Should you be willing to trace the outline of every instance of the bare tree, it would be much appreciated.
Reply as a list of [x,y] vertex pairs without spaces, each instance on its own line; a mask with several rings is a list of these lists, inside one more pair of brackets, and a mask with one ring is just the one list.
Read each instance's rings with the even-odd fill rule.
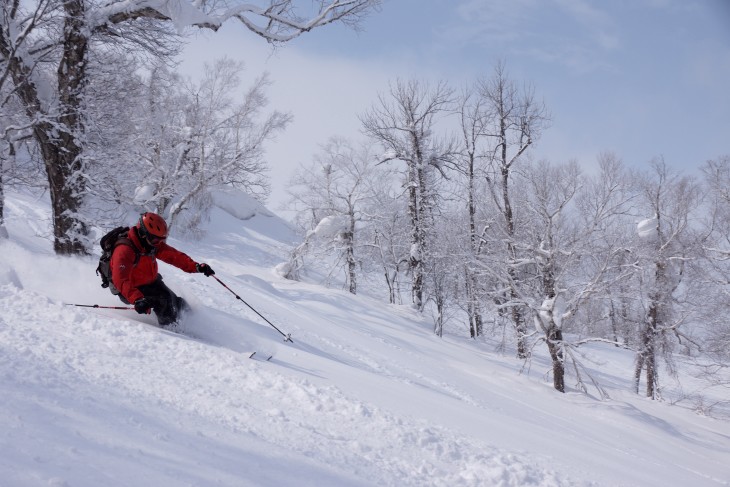
[[[459,119],[461,149],[456,159],[456,168],[463,176],[466,188],[465,194],[466,201],[469,250],[469,260],[478,260],[480,255],[487,250],[482,235],[489,224],[483,221],[479,223],[478,213],[479,207],[479,196],[484,190],[482,181],[486,174],[484,173],[487,150],[490,115],[486,98],[479,95],[474,86],[468,86],[462,90],[459,100],[457,112]],[[464,270],[464,287],[466,303],[466,310],[469,321],[469,331],[472,338],[482,335],[483,330],[479,275],[475,273],[476,263],[467,261],[463,264]]]
[[[704,245],[704,269],[702,281],[705,285],[706,292],[704,296],[706,305],[702,307],[699,321],[702,331],[702,356],[696,360],[702,378],[711,386],[726,388],[730,385],[730,323],[727,319],[730,308],[730,233],[730,155],[725,155],[706,162],[701,168],[707,190],[707,197],[705,224],[709,237]],[[709,407],[722,405],[722,403],[703,405],[703,412],[707,412]]]
[[[119,163],[92,166],[88,172],[89,190],[94,196],[96,215],[103,208],[113,214],[132,208],[138,211],[154,211],[165,216],[169,225],[177,231],[192,234],[199,232],[198,224],[203,221],[210,206],[212,193],[219,189],[235,187],[263,200],[268,194],[268,166],[265,160],[265,144],[281,132],[290,120],[290,115],[267,108],[266,92],[269,82],[265,75],[255,79],[247,90],[242,93],[243,63],[224,58],[205,65],[200,82],[186,81],[162,63],[155,64],[146,75],[120,79],[112,73],[94,75],[88,90],[87,100],[99,91],[110,90],[120,94],[120,99],[99,103],[102,108],[91,116],[96,126],[87,135],[86,153],[96,159],[114,161]],[[87,208],[93,200],[87,197]]]
[[[612,152],[603,152],[597,156],[598,172],[594,177],[586,178],[577,200],[580,225],[592,232],[588,254],[583,260],[580,271],[581,276],[592,276],[602,273],[605,285],[599,294],[594,294],[591,300],[587,301],[574,321],[573,332],[584,336],[601,337],[612,340],[616,347],[633,345],[638,322],[643,321],[638,304],[636,285],[631,279],[636,250],[632,244],[635,240],[635,223],[631,208],[637,197],[630,183],[631,179],[620,158]],[[610,263],[610,267],[606,269],[606,263]]]
[[519,268],[520,257],[515,237],[518,230],[511,191],[511,179],[514,167],[523,157],[528,148],[539,138],[549,119],[546,107],[535,98],[532,88],[519,89],[514,81],[509,79],[504,62],[500,62],[495,67],[493,77],[479,81],[479,94],[484,99],[483,108],[487,117],[483,130],[490,140],[487,156],[492,170],[488,181],[501,222],[501,230],[503,234],[500,239],[505,242],[507,254],[504,266],[510,285],[505,296],[496,298],[504,302],[501,306],[510,309],[512,321],[517,335],[517,355],[522,358],[526,357],[528,352],[524,337],[527,332],[524,307],[519,298],[520,273]]
[[[565,300],[568,296],[558,296],[565,293],[565,274],[578,256],[576,247],[580,232],[571,217],[569,207],[583,182],[576,162],[555,166],[543,162],[535,166],[528,176],[530,180],[529,205],[532,216],[531,220],[532,246],[526,241],[520,245],[527,244],[526,255],[531,255],[537,279],[534,286],[537,299],[523,299],[523,301],[539,306],[535,311],[534,318],[537,330],[542,333],[552,361],[553,380],[555,389],[561,392],[565,392],[562,316],[557,307],[557,300],[561,297]],[[523,292],[531,286],[514,285]]]
[[[576,161],[555,165],[544,161],[524,167],[521,173],[527,180],[525,214],[526,227],[520,230],[516,241],[521,250],[522,262],[521,283],[515,286],[533,317],[539,342],[545,342],[551,359],[554,389],[565,393],[566,364],[571,364],[579,387],[585,390],[583,375],[587,373],[575,351],[583,344],[595,341],[610,341],[600,336],[585,336],[577,340],[564,337],[565,332],[576,332],[583,328],[579,323],[582,309],[601,299],[615,280],[623,278],[621,257],[624,253],[604,230],[627,209],[618,167],[602,163],[600,172],[592,178],[582,175]],[[607,243],[606,250],[596,244],[603,241]],[[604,394],[595,379],[594,384]]]
[[431,236],[433,210],[436,203],[436,197],[434,193],[435,171],[442,171],[445,166],[450,163],[455,153],[455,143],[440,139],[435,134],[437,118],[448,111],[452,102],[452,91],[443,81],[432,88],[420,82],[397,80],[390,88],[389,97],[380,94],[378,101],[361,119],[365,133],[382,145],[385,150],[383,162],[394,160],[402,161],[405,165],[403,185],[408,196],[408,213],[410,221],[411,245],[409,265],[412,281],[412,302],[419,309],[424,309],[424,277],[429,250],[428,245]]
[[43,187],[43,172],[34,161],[34,148],[29,142],[32,137],[31,127],[20,113],[18,100],[9,91],[7,83],[4,87],[0,86],[0,239],[9,237],[5,222],[5,190],[14,186],[25,186],[36,189]]
[[665,361],[671,365],[671,337],[692,342],[691,337],[682,330],[697,310],[694,306],[683,306],[683,295],[695,292],[691,285],[685,284],[705,238],[692,225],[694,214],[701,208],[702,194],[700,186],[693,178],[672,173],[661,158],[651,161],[651,173],[636,176],[640,191],[642,207],[647,214],[638,227],[639,235],[643,241],[641,258],[639,263],[645,288],[643,292],[646,309],[644,321],[641,325],[634,377],[635,389],[638,394],[642,372],[645,372],[647,398],[659,398],[659,360],[664,350]]
[[387,286],[389,304],[402,304],[401,287],[401,272],[407,270],[409,265],[408,220],[406,209],[407,205],[400,196],[399,192],[394,190],[391,184],[385,184],[378,186],[372,186],[373,192],[373,203],[369,211],[369,218],[372,222],[369,243],[366,248],[371,259],[380,267]]
[[361,263],[358,254],[364,243],[360,237],[370,222],[368,212],[373,193],[371,187],[382,183],[374,166],[377,161],[368,145],[355,146],[349,141],[341,137],[332,137],[315,158],[312,164],[298,170],[292,179],[289,189],[293,207],[297,209],[301,219],[307,219],[306,225],[313,229],[307,234],[308,248],[312,247],[317,226],[326,218],[331,222],[337,222],[337,226],[324,242],[326,253],[331,256],[333,250],[336,257],[336,267],[341,263],[345,268],[345,280],[349,293],[357,294],[357,270]]
[[45,165],[51,196],[55,251],[64,254],[82,254],[88,251],[88,225],[82,213],[87,187],[85,175],[91,161],[85,152],[88,123],[85,113],[85,91],[90,79],[88,70],[93,52],[124,45],[159,55],[170,55],[181,45],[174,28],[181,32],[187,25],[216,31],[226,21],[241,22],[245,28],[272,43],[283,43],[315,28],[337,21],[354,24],[371,9],[379,6],[379,0],[333,0],[314,3],[307,13],[293,0],[271,0],[260,6],[254,3],[232,0],[217,2],[180,1],[176,2],[139,0],[96,3],[85,0],[37,0],[25,3],[15,0],[2,0],[2,16],[0,20],[0,88],[7,81],[12,83],[14,95],[20,99]]
[[[519,283],[505,282],[503,287],[516,289],[518,301],[524,305],[525,317],[533,320],[536,332],[525,335],[526,345],[546,344],[551,361],[551,369],[554,388],[562,393],[566,390],[566,377],[569,365],[580,389],[586,391],[585,380],[589,378],[602,396],[606,393],[582,363],[578,349],[587,343],[601,342],[615,345],[617,341],[605,337],[609,334],[586,325],[585,321],[591,319],[590,311],[604,303],[609,290],[628,279],[634,266],[626,262],[626,235],[617,231],[625,223],[632,200],[625,172],[617,159],[600,156],[599,160],[600,172],[591,176],[583,176],[576,161],[556,165],[543,161],[533,164],[524,164],[514,182],[521,190],[521,225],[515,233],[515,244],[519,250],[520,262]],[[495,272],[495,278],[510,279],[510,273]]]
[[206,67],[205,75],[199,84],[189,85],[185,98],[189,101],[185,108],[185,125],[173,127],[176,133],[184,135],[178,148],[177,160],[166,175],[166,181],[172,188],[166,192],[176,197],[159,201],[159,212],[168,215],[171,225],[186,210],[191,208],[192,202],[220,187],[235,187],[262,198],[268,196],[269,189],[264,144],[273,139],[285,128],[291,119],[291,115],[277,111],[265,112],[268,102],[265,91],[270,84],[268,77],[264,75],[256,79],[240,100],[233,95],[240,87],[243,64],[229,59],[221,59]]

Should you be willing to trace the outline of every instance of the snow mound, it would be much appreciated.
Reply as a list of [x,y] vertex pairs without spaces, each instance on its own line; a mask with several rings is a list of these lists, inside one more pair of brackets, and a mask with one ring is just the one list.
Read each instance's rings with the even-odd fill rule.
[[346,216],[336,215],[324,217],[312,232],[313,234],[322,239],[333,239],[338,237],[347,230],[347,220]]
[[640,238],[650,239],[656,236],[657,226],[658,220],[655,215],[654,217],[642,220],[637,225],[637,232]]
[[213,199],[214,205],[223,210],[232,216],[240,220],[248,220],[257,215],[268,217],[272,217],[275,215],[263,205],[252,197],[240,191],[234,190],[221,190],[213,193]]

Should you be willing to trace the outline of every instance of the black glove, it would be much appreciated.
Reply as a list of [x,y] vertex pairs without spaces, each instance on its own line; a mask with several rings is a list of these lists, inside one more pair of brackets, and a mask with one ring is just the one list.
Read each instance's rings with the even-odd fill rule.
[[196,268],[197,272],[202,273],[207,277],[208,277],[215,274],[213,270],[208,264],[204,263],[198,263],[197,265],[196,263]]
[[150,314],[151,310],[151,305],[149,301],[145,298],[140,298],[135,301],[134,306],[135,311],[140,314]]

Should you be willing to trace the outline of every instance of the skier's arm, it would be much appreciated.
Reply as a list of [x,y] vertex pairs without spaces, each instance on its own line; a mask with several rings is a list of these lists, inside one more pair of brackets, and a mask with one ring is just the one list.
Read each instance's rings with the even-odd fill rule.
[[157,248],[156,257],[164,262],[179,268],[184,271],[189,273],[193,273],[197,272],[196,262],[186,254],[164,243],[160,243]]
[[121,294],[129,303],[133,303],[138,299],[144,297],[143,293],[133,286],[131,280],[131,274],[135,263],[136,255],[133,249],[126,245],[118,245],[113,253],[110,262],[111,275],[114,286],[119,290]]

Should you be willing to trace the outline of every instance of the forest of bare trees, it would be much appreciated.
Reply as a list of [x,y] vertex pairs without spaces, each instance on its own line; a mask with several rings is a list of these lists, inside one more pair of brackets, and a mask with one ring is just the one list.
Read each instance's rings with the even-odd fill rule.
[[[517,357],[528,361],[535,347],[544,345],[552,362],[551,375],[555,389],[565,391],[567,373],[583,391],[594,385],[603,395],[599,382],[587,373],[581,347],[593,342],[635,351],[635,390],[651,398],[661,398],[660,371],[673,372],[679,359],[694,360],[712,349],[716,368],[728,360],[727,338],[730,327],[708,310],[708,298],[723,302],[728,251],[728,211],[727,182],[730,160],[723,156],[703,166],[704,176],[678,173],[658,158],[630,168],[615,153],[599,153],[588,172],[576,161],[549,161],[538,158],[532,147],[550,124],[550,114],[531,88],[509,77],[504,63],[498,63],[491,74],[458,91],[444,82],[433,85],[419,80],[395,80],[360,118],[365,139],[357,152],[350,149],[355,142],[339,139],[322,148],[322,153],[290,184],[291,207],[308,239],[295,255],[300,272],[306,255],[317,255],[316,262],[328,262],[328,276],[340,274],[351,293],[359,292],[352,282],[371,282],[371,291],[392,303],[408,303],[434,318],[434,332],[440,336],[445,328],[477,338],[488,336],[503,348],[512,347]],[[328,233],[316,231],[321,222],[328,221]]]
[[[360,121],[363,137],[353,141],[334,133],[314,159],[303,165],[290,184],[291,206],[303,236],[287,267],[287,277],[298,278],[315,264],[325,270],[325,282],[355,293],[369,293],[393,304],[406,304],[433,318],[435,335],[449,331],[492,343],[528,363],[536,347],[546,347],[554,389],[564,392],[568,375],[578,389],[602,388],[587,372],[581,347],[592,342],[634,351],[634,391],[661,399],[663,373],[673,373],[680,361],[692,361],[708,382],[718,383],[730,363],[730,326],[725,318],[730,276],[730,156],[720,155],[689,174],[669,168],[662,158],[625,164],[618,153],[600,153],[594,161],[550,161],[539,158],[539,137],[550,128],[551,116],[534,87],[510,77],[504,61],[483,76],[464,87],[418,79],[393,79],[364,112],[351,114]],[[54,249],[58,254],[88,254],[94,245],[92,227],[115,220],[123,209],[138,208],[162,213],[177,232],[197,233],[215,189],[234,187],[265,199],[269,189],[265,145],[285,130],[292,116],[269,108],[266,92],[270,82],[266,74],[244,84],[241,63],[227,58],[210,62],[199,81],[183,80],[172,63],[190,29],[217,30],[224,22],[238,22],[268,43],[284,43],[308,31],[335,22],[353,24],[381,3],[377,0],[332,0],[319,2],[271,1],[266,9],[235,1],[181,3],[185,8],[171,9],[168,2],[142,1],[97,3],[84,0],[0,0],[0,239],[8,236],[3,223],[4,188],[9,185],[44,189],[50,195]]]

